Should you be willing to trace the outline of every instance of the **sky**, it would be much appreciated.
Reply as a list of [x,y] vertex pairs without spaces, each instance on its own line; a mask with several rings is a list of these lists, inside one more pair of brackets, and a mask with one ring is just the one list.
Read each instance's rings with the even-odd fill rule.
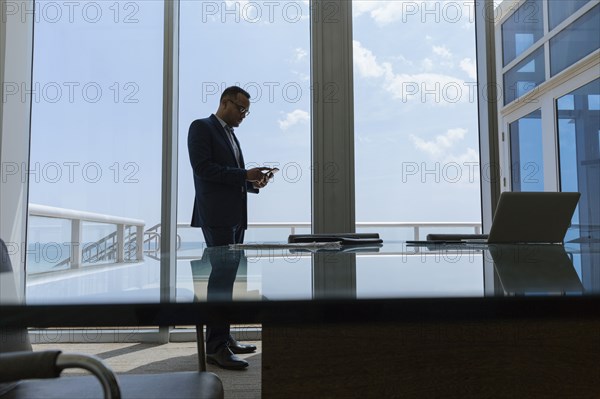
[[[147,228],[160,222],[163,9],[161,1],[67,3],[40,1],[35,28],[34,87],[19,87],[21,96],[33,96],[30,203],[33,203],[144,220]],[[356,190],[356,221],[391,222],[480,221],[474,19],[472,8],[462,2],[353,1]],[[308,2],[182,1],[180,30],[178,222],[189,223],[193,198],[193,181],[186,148],[187,130],[192,120],[205,117],[216,111],[221,89],[237,83],[252,94],[251,114],[236,131],[248,166],[269,165],[282,169],[271,184],[249,199],[250,222],[310,222],[310,92],[310,42]]]

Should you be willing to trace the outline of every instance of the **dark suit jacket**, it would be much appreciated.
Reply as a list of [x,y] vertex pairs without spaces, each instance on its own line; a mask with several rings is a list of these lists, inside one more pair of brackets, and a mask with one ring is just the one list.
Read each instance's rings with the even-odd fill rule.
[[239,143],[235,137],[236,144],[240,150],[241,169],[237,164],[233,149],[224,129],[214,114],[207,118],[195,120],[189,128],[188,141],[188,151],[193,172],[195,191],[195,199],[191,224],[192,227],[234,227],[240,224],[243,228],[247,228],[247,192],[258,193],[258,190],[253,188],[252,183],[246,181],[246,172],[243,157]]

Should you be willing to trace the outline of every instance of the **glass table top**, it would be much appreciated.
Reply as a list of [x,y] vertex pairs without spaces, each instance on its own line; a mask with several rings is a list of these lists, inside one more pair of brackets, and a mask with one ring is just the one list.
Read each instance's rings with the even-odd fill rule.
[[597,295],[600,291],[600,244],[547,245],[457,245],[411,246],[403,242],[387,242],[379,247],[345,247],[341,250],[321,250],[314,252],[307,250],[275,247],[232,250],[226,247],[201,248],[180,252],[174,270],[161,270],[160,261],[148,258],[142,262],[119,264],[106,264],[27,276],[25,280],[25,295],[17,295],[20,277],[7,272],[0,274],[2,304],[46,305],[51,304],[100,304],[172,302],[181,303],[220,301],[259,302],[341,299],[454,298],[477,298],[523,296],[578,296]]

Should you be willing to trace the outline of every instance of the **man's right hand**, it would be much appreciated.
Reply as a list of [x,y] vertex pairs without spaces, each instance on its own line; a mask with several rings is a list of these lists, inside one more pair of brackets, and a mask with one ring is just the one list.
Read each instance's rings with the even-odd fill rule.
[[266,174],[262,171],[267,171],[271,169],[272,168],[264,167],[256,167],[258,168],[254,168],[247,170],[246,179],[247,180],[253,182],[257,182],[261,183],[268,178]]

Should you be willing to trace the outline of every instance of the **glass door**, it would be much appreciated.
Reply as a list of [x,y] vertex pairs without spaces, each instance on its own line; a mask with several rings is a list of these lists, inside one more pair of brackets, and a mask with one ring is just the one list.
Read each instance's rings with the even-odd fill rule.
[[573,219],[573,227],[577,228],[580,240],[600,242],[600,79],[597,79],[557,99],[556,106],[560,180],[561,191],[576,191],[581,193],[579,204]]

